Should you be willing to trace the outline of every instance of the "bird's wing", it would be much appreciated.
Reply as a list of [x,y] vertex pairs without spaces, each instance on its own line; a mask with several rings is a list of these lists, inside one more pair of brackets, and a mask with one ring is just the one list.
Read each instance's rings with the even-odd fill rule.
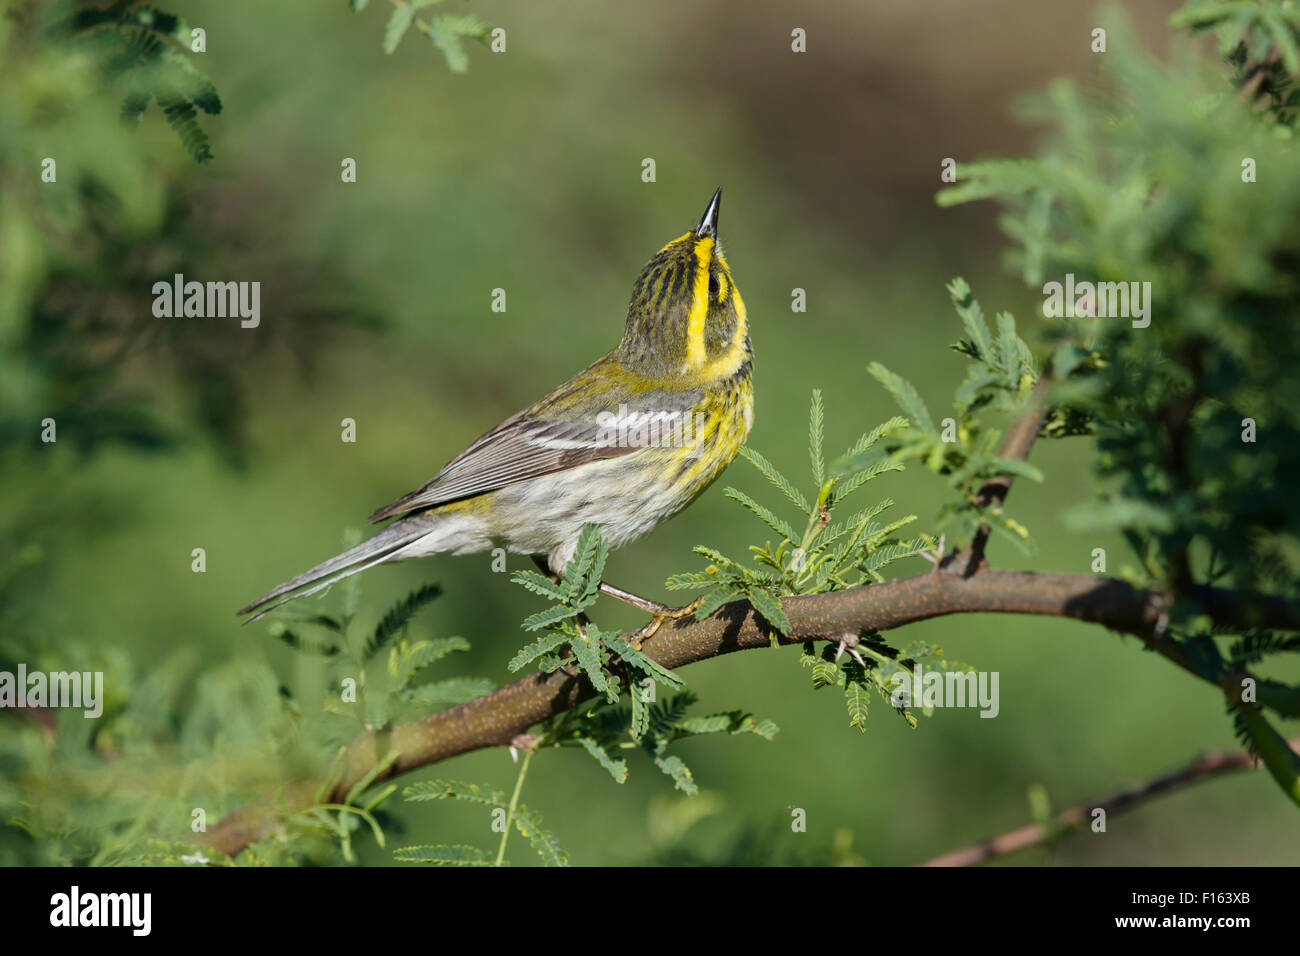
[[601,376],[604,359],[532,407],[516,414],[475,441],[426,484],[371,514],[371,522],[482,494],[511,484],[642,450],[646,445],[645,435],[637,430],[638,424],[687,414],[701,396],[691,389],[672,392],[638,389],[635,393],[621,375]]

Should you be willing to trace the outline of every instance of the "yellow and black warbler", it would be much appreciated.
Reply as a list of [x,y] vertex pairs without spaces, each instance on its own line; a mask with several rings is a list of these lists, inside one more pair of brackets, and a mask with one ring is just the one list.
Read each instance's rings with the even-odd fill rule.
[[[341,579],[379,564],[442,553],[469,554],[499,547],[536,557],[561,576],[586,522],[596,523],[612,549],[642,536],[692,502],[735,458],[752,425],[752,354],[745,307],[718,243],[719,187],[697,227],[668,243],[649,261],[634,284],[623,337],[618,347],[528,408],[484,434],[424,485],[374,513],[370,520],[399,519],[364,542],[283,583],[240,610],[253,620],[293,599],[312,594]],[[653,624],[682,612],[604,584],[601,589],[655,615]]]

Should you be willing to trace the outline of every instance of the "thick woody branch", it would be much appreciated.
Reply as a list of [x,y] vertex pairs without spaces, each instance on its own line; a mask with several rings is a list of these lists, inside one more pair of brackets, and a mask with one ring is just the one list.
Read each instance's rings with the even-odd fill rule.
[[[824,594],[782,598],[782,605],[792,626],[789,635],[777,635],[781,644],[863,635],[949,614],[991,612],[1054,616],[1089,622],[1141,637],[1149,648],[1201,679],[1209,679],[1191,663],[1182,644],[1165,634],[1166,598],[1159,593],[1141,590],[1118,580],[1079,575],[990,570],[982,557],[989,530],[983,525],[968,548],[946,559],[932,573]],[[374,783],[478,749],[508,745],[533,725],[596,696],[588,681],[559,672],[533,675],[472,701],[415,721],[363,735],[351,744],[326,799],[336,803],[395,752],[399,755],[372,779]],[[732,652],[770,646],[771,630],[747,602],[737,602],[723,607],[702,622],[687,618],[662,627],[643,650],[669,670]],[[1238,628],[1260,626],[1281,630],[1300,630],[1300,613],[1278,598],[1257,598],[1222,589],[1198,586],[1190,594],[1215,624]],[[246,808],[227,817],[207,836],[210,844],[230,855],[275,832],[286,806],[292,811],[312,805],[320,782],[287,793],[280,808]],[[1025,460],[1046,415],[1046,379],[1038,380],[1026,411],[1013,423],[1000,448],[1001,457]],[[989,479],[978,493],[982,507],[1001,507],[1013,480],[1008,476]],[[1231,697],[1246,674],[1221,675],[1218,685]]]
[[[970,578],[946,570],[827,594],[787,597],[781,602],[793,627],[779,642],[787,644],[888,630],[926,619],[958,613],[995,612],[1061,617],[1094,623],[1142,637],[1151,648],[1194,674],[1181,645],[1157,632],[1165,602],[1162,596],[1117,580],[1088,576],[985,569]],[[374,782],[380,781],[481,748],[507,745],[531,726],[596,696],[588,681],[558,672],[548,675],[534,674],[468,703],[407,723],[359,737],[350,747],[328,799],[337,801],[395,750],[400,754]],[[670,669],[737,651],[769,647],[769,628],[746,602],[729,604],[702,622],[688,619],[667,624],[645,645],[646,654]],[[1277,598],[1251,600],[1236,592],[1206,587],[1195,592],[1206,612],[1217,624],[1234,627],[1264,626],[1282,630],[1300,630],[1300,616]],[[242,810],[221,821],[208,836],[210,844],[230,854],[273,833],[283,815],[267,807]],[[320,782],[285,796],[291,810],[310,805]]]

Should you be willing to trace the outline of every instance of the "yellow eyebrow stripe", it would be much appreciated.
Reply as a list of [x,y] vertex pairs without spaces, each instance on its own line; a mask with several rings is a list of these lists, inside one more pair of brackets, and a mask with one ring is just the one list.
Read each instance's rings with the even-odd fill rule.
[[697,259],[697,266],[693,285],[691,306],[688,315],[686,364],[689,369],[698,369],[705,364],[707,356],[704,337],[705,325],[709,306],[708,285],[714,242],[712,238],[705,237],[698,239],[695,250]]

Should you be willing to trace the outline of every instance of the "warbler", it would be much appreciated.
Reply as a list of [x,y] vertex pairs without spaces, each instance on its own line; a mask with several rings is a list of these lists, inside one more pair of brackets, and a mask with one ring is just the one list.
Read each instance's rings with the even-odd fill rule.
[[[369,539],[274,588],[237,612],[253,621],[290,600],[313,594],[341,579],[380,564],[445,553],[459,555],[499,548],[530,556],[561,578],[586,522],[596,522],[611,549],[639,538],[697,498],[737,456],[753,422],[752,353],[746,309],[717,239],[721,189],[717,189],[697,226],[664,245],[644,267],[633,287],[622,339],[616,348],[535,403],[484,434],[422,486],[370,515],[371,522],[398,518]],[[642,638],[664,621],[694,608],[670,608],[602,582],[600,589],[653,615]]]

